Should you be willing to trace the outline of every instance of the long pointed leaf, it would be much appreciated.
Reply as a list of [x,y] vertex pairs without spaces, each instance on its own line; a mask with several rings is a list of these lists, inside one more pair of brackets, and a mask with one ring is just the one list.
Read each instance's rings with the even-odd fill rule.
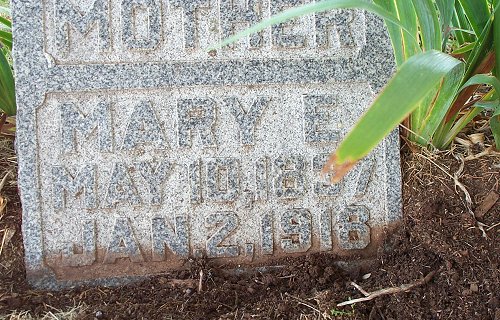
[[496,149],[500,151],[500,108],[497,108],[497,110],[492,116],[490,120],[490,127],[494,137],[496,145]]
[[[472,29],[467,19],[464,11],[462,7],[458,1],[455,1],[455,7],[454,16],[452,20],[453,22],[453,26],[459,30],[463,29],[468,30],[472,30]],[[462,32],[458,31],[454,31],[455,35],[459,41],[459,44],[469,43],[475,40],[473,36],[467,33]]]
[[14,84],[14,80],[11,67],[8,62],[2,51],[0,49],[0,95],[2,103],[0,106],[0,109],[4,112],[9,116],[15,115],[16,113],[15,88]]
[[452,51],[454,52],[451,53],[456,54],[462,54],[470,52],[473,50],[475,45],[476,45],[475,42],[463,46]]
[[419,135],[414,140],[423,145],[429,144],[432,140],[434,134],[445,117],[456,96],[457,91],[461,83],[464,71],[464,68],[455,68],[444,77],[443,81],[431,102],[427,105],[425,105],[425,116],[421,119],[418,127],[412,127],[412,130],[416,132]]
[[440,130],[436,133],[434,137],[433,144],[436,148],[441,149],[447,148],[451,144],[454,139],[462,130],[468,124],[482,111],[482,108],[471,108],[463,115],[458,118],[458,120],[453,119],[452,121],[444,122],[440,125]]
[[454,12],[454,1],[444,0],[436,0],[436,4],[438,8],[439,12],[439,18],[441,27],[441,31],[443,35],[442,38],[442,51],[444,51],[448,37],[450,26]]
[[0,24],[2,24],[6,26],[6,27],[10,29],[12,26],[12,25],[11,21],[6,18],[2,16],[0,16]]
[[441,36],[442,36],[438,16],[432,0],[412,0],[419,21],[421,38],[422,42],[422,48],[426,51],[433,49],[436,50],[441,50],[442,43]]
[[10,32],[5,31],[1,30],[0,31],[0,38],[8,40],[12,42],[12,33]]
[[[494,0],[493,5],[495,9],[494,15],[493,28],[494,48],[496,53],[500,53],[500,10],[498,9],[500,5],[500,0]],[[490,119],[490,127],[492,131],[494,137],[497,150],[500,150],[500,107],[497,107],[497,109]],[[498,81],[500,74],[500,58],[497,57],[496,62],[496,66],[494,70],[495,77]],[[500,90],[494,90],[498,93],[500,93]]]
[[460,89],[460,91],[469,86],[481,84],[486,84],[494,87],[494,88],[496,92],[500,92],[500,82],[496,77],[487,75],[485,74],[477,74],[470,78]]
[[472,76],[476,70],[478,66],[485,58],[490,51],[493,45],[493,35],[492,20],[488,20],[487,24],[482,32],[475,42],[475,46],[467,60],[466,73],[464,80]]
[[0,38],[0,43],[1,43],[6,46],[9,50],[12,50],[12,41],[11,41],[4,39]]
[[432,50],[427,52],[414,56],[404,63],[377,98],[372,105],[342,142],[336,151],[330,158],[324,169],[324,173],[334,168],[333,180],[338,181],[358,161],[368,154],[383,138],[415,109],[421,100],[440,84],[444,77],[456,68],[460,68],[459,72],[463,73],[464,67],[462,62],[442,52]]
[[[496,9],[494,13],[493,28],[494,48],[496,53],[500,53],[500,10]],[[497,80],[500,76],[500,58],[497,58],[495,62],[495,67],[496,67],[494,71],[497,78]],[[494,0],[493,3],[495,8],[496,8],[500,5],[500,1],[498,0]]]
[[422,51],[420,45],[414,40],[419,38],[419,33],[418,26],[417,17],[414,6],[412,2],[407,0],[394,0],[397,9],[398,17],[401,22],[405,27],[408,32],[402,29],[400,29],[402,36],[402,41],[403,41],[401,45],[404,52],[405,61],[412,56]]
[[[390,37],[393,49],[396,63],[399,67],[406,59],[405,54],[405,48],[403,40],[403,31],[400,26],[389,21],[385,21],[386,26]],[[393,0],[374,0],[374,4],[378,5],[389,12],[395,16],[397,16],[398,12],[396,4]]]
[[486,24],[490,17],[490,13],[488,7],[487,1],[471,0],[459,0],[460,3],[467,17],[467,18],[476,34],[478,36],[480,35],[486,25]]
[[249,28],[248,28],[237,34],[230,37],[215,45],[208,48],[207,51],[214,50],[237,41],[244,37],[260,31],[270,26],[290,20],[299,16],[335,9],[348,8],[354,8],[363,9],[374,13],[386,20],[399,25],[404,29],[397,17],[383,9],[382,7],[365,0],[325,0],[318,2],[310,3],[302,6],[291,8],[258,23]]

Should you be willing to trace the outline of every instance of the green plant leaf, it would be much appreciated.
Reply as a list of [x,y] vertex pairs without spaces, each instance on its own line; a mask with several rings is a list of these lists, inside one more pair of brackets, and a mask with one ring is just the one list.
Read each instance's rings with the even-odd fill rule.
[[492,76],[484,74],[477,74],[472,77],[461,87],[459,91],[463,90],[464,89],[469,86],[476,85],[484,84],[488,85],[493,86],[496,92],[500,92],[500,81],[494,76]]
[[0,24],[2,24],[9,29],[11,29],[12,25],[11,21],[8,19],[2,16],[0,16]]
[[9,116],[14,116],[16,113],[15,90],[14,79],[11,67],[2,50],[0,53],[0,109],[4,112]]
[[494,113],[490,119],[490,127],[495,140],[496,148],[498,150],[500,150],[500,108],[497,108],[497,111]]
[[437,50],[441,50],[442,44],[441,35],[442,37],[441,29],[438,18],[437,11],[432,0],[412,0],[419,23],[420,27],[420,32],[422,44],[421,45],[423,50],[425,51],[433,49]]
[[12,41],[12,34],[13,33],[9,32],[3,30],[0,30],[0,38],[6,39],[7,40]]
[[13,33],[1,30],[0,31],[0,42],[10,50],[12,50],[12,34]]
[[[456,27],[456,30],[472,30],[468,20],[462,7],[458,1],[454,1],[455,5],[454,15],[452,19],[453,26]],[[464,43],[469,42],[469,43],[474,41],[474,36],[473,38],[474,33],[471,34],[460,31],[455,31],[454,33],[460,44]]]
[[405,62],[393,77],[368,110],[341,143],[336,151],[330,158],[323,171],[325,173],[333,169],[334,173],[332,180],[337,182],[358,161],[368,154],[380,141],[404,119],[418,106],[422,99],[439,86],[445,77],[458,67],[463,75],[464,66],[462,62],[446,54],[435,50],[431,50],[414,56]]
[[258,23],[230,37],[215,45],[209,47],[207,51],[214,50],[235,42],[244,37],[260,31],[270,26],[290,20],[299,16],[336,9],[347,8],[357,8],[366,10],[374,13],[386,20],[396,24],[407,31],[405,28],[397,18],[397,17],[381,7],[367,0],[325,0],[318,2],[311,3],[301,6],[291,8]]
[[405,0],[393,0],[389,1],[385,0],[374,0],[374,3],[386,10],[391,14],[398,17],[400,21],[404,25],[407,32],[397,24],[394,23],[387,20],[385,22],[391,41],[397,66],[399,66],[411,56],[420,52],[421,52],[419,44],[414,40],[418,38],[418,27],[416,15],[411,1]]
[[452,53],[455,54],[461,54],[465,53],[470,52],[473,50],[475,45],[476,45],[474,41],[473,43],[468,44],[463,46],[459,48],[454,50]]
[[11,41],[4,39],[0,38],[0,43],[1,43],[6,47],[7,47],[10,52],[12,49],[12,41]]
[[[394,0],[396,5],[398,17],[402,24],[404,25],[405,29],[400,28],[400,32],[402,36],[402,42],[400,46],[404,54],[404,61],[405,61],[412,56],[421,52],[422,50],[419,44],[415,39],[419,39],[419,32],[417,15],[412,1],[404,0]],[[399,67],[402,64],[398,64]],[[408,32],[405,32],[406,29]]]
[[[494,0],[493,3],[494,7],[497,8],[494,13],[493,28],[493,42],[494,42],[493,46],[496,53],[500,53],[500,11],[498,8],[500,4],[500,0]],[[497,58],[495,62],[495,67],[494,72],[497,79],[500,77],[500,58]]]
[[441,50],[444,51],[445,49],[449,31],[451,31],[450,26],[454,12],[454,1],[444,0],[436,0],[436,4],[438,8],[439,12],[439,19],[441,27],[441,31],[443,35],[443,41]]
[[476,34],[472,31],[470,30],[462,29],[453,27],[452,26],[451,31],[460,31],[471,35],[475,35]]
[[470,78],[474,73],[479,65],[490,51],[491,51],[493,44],[492,20],[488,20],[484,29],[480,35],[474,43],[475,43],[474,47],[471,52],[466,62],[466,70],[465,79]]
[[479,36],[485,27],[487,22],[490,18],[490,14],[487,1],[477,0],[458,0],[460,3],[470,24],[477,36]]
[[[433,137],[446,115],[454,100],[462,80],[465,68],[463,65],[462,68],[455,68],[445,75],[440,85],[432,94],[423,106],[420,115],[422,119],[418,119],[418,124],[410,129],[418,134],[412,140],[422,145],[426,145],[430,143],[434,143]],[[412,113],[412,121],[414,117]]]
[[499,107],[500,103],[499,99],[495,101],[479,101],[473,105],[476,107],[481,108],[489,110],[495,110]]
[[433,144],[436,148],[441,149],[447,148],[451,143],[458,133],[480,113],[482,109],[480,108],[470,108],[465,114],[461,116],[455,121],[458,115],[454,117],[451,121],[447,121],[443,120],[443,123],[440,124],[439,129],[434,136]]
[[[402,37],[402,33],[401,29],[398,25],[393,23],[389,21],[385,21],[386,26],[390,37],[397,65],[401,65],[405,61],[404,52],[401,44],[403,43]],[[378,0],[374,0],[374,4],[378,5],[387,11],[397,17],[397,10],[396,5],[394,1]]]

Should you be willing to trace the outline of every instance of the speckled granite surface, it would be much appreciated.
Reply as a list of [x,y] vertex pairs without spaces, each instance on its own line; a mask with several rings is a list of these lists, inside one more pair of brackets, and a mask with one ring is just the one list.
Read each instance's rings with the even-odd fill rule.
[[383,241],[383,230],[402,219],[398,138],[394,132],[340,184],[331,186],[318,176],[325,159],[387,81],[394,69],[389,41],[381,21],[364,12],[341,10],[304,17],[266,30],[216,52],[208,53],[204,48],[246,26],[303,1],[115,0],[13,0],[15,63],[18,109],[17,142],[27,277],[34,287],[54,289],[80,285],[114,285],[182,267],[183,261],[190,257],[207,257],[231,267],[270,265],[273,258],[322,251],[337,254],[341,260],[353,255],[370,256]]

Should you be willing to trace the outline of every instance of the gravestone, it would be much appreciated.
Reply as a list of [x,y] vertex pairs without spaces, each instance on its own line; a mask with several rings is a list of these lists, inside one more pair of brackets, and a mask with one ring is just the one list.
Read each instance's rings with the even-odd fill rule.
[[341,261],[353,257],[371,257],[381,245],[386,231],[401,219],[400,165],[397,133],[392,133],[339,184],[331,185],[319,175],[327,157],[382,88],[394,70],[390,44],[382,21],[360,10],[338,10],[299,18],[267,29],[220,50],[207,52],[205,48],[260,20],[303,1],[269,0],[216,1],[202,0],[12,0],[15,46],[14,52],[18,107],[17,140],[20,191],[23,209],[23,230],[27,278],[34,287],[54,289],[79,285],[114,285],[180,268],[188,258],[204,257],[230,268],[274,265],[279,258],[321,252],[336,254]]

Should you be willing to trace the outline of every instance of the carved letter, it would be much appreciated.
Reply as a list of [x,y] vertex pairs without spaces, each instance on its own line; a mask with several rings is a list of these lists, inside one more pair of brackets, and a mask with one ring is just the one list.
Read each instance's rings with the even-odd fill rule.
[[201,174],[201,162],[202,161],[198,160],[193,163],[189,165],[189,170],[188,168],[190,191],[190,199],[192,204],[201,203],[202,201],[202,197]]
[[341,9],[339,10],[335,10],[324,12],[316,13],[316,40],[317,46],[322,48],[341,47],[352,47],[356,46],[355,40],[353,35],[354,19],[355,12],[352,10],[345,10]]
[[175,229],[168,227],[164,218],[153,218],[152,223],[152,237],[153,247],[152,251],[153,257],[153,261],[163,261],[166,259],[165,246],[168,246],[173,253],[182,257],[187,258],[189,254],[189,238],[187,220],[185,217],[175,217]]
[[[299,18],[296,18],[290,21],[278,24],[272,26],[272,39],[273,45],[279,48],[303,48],[306,44],[306,39],[305,35],[293,32],[293,28],[299,24]],[[304,4],[304,0],[273,0],[271,8],[271,14],[274,15],[291,7],[298,6]]]
[[285,212],[281,218],[281,227],[283,234],[281,241],[281,245],[284,251],[292,253],[301,252],[306,252],[312,246],[311,215],[307,209],[293,209]]
[[114,206],[118,203],[122,203],[126,202],[132,205],[138,205],[142,203],[139,197],[135,186],[132,180],[129,175],[127,168],[121,163],[116,163],[111,174],[110,180],[105,197],[104,201],[104,205],[106,208],[110,208]]
[[180,99],[178,102],[178,133],[179,145],[182,147],[192,146],[193,132],[199,132],[203,146],[214,146],[215,142],[214,134],[212,128],[215,123],[216,113],[215,108],[216,102],[209,98],[197,98],[193,99]]
[[183,9],[184,15],[183,21],[185,42],[185,47],[192,49],[196,47],[196,39],[198,38],[197,31],[197,26],[198,26],[196,14],[198,10],[203,9],[208,9],[210,6],[210,0],[192,0],[188,1],[184,0],[170,0],[170,4],[175,7],[180,7]]
[[[220,11],[225,14],[221,17],[222,39],[227,38],[235,34],[239,30],[236,30],[236,25],[242,25],[247,27],[255,24],[261,20],[263,16],[263,5],[262,0],[243,0],[243,6],[236,4],[234,0],[221,0],[220,5]],[[251,48],[262,47],[262,32],[251,34],[249,43]]]
[[276,174],[274,181],[274,185],[276,196],[280,198],[297,198],[304,195],[305,191],[304,170],[305,172],[305,162],[302,156],[294,155],[296,156],[279,156],[274,162]]
[[[122,0],[121,8],[122,28],[122,39],[128,49],[155,49],[158,44],[159,44],[161,36],[161,6],[159,0]],[[142,27],[143,34],[141,34],[137,21],[139,14],[144,14],[144,12],[148,17],[142,21],[148,25]]]
[[105,152],[113,152],[113,145],[112,141],[113,137],[111,112],[109,104],[101,102],[94,108],[93,113],[87,115],[83,115],[74,104],[70,103],[60,105],[61,116],[62,144],[63,152],[76,152],[76,130],[87,136],[91,134],[97,126],[99,150]]
[[268,178],[269,180],[269,166],[267,158],[263,158],[256,161],[255,166],[255,196],[254,201],[262,200],[267,200],[269,195]]
[[264,110],[268,105],[271,99],[267,97],[258,97],[248,111],[244,111],[243,107],[236,97],[233,97],[224,99],[225,104],[229,107],[232,114],[236,119],[239,125],[240,131],[240,140],[243,145],[254,145],[254,135],[255,129],[257,122],[261,117]]
[[355,197],[360,198],[365,195],[369,185],[371,177],[373,171],[375,166],[375,161],[372,153],[363,159],[359,165],[357,171],[359,170],[358,178],[357,181]]
[[61,209],[66,207],[66,197],[68,193],[73,197],[77,197],[83,188],[84,199],[84,203],[83,207],[86,209],[93,209],[97,207],[96,190],[96,171],[94,166],[90,165],[85,165],[74,177],[69,173],[65,167],[59,166],[52,166],[52,172],[53,190],[54,208]]
[[370,218],[369,210],[364,206],[349,206],[337,216],[337,225],[338,239],[340,248],[348,250],[357,249],[362,249],[368,246],[370,242],[370,228],[367,224]]
[[144,259],[134,235],[128,219],[124,218],[118,218],[114,226],[106,253],[103,262],[105,264],[112,264],[116,262],[116,259],[123,258],[129,258],[131,262],[143,262]]
[[56,27],[56,45],[58,49],[66,53],[69,49],[70,45],[69,41],[70,37],[69,24],[81,34],[86,34],[97,23],[99,30],[98,46],[101,51],[109,48],[111,44],[110,33],[110,23],[109,19],[110,15],[109,0],[95,0],[87,13],[83,14],[73,7],[70,1],[66,0],[55,0],[55,16],[54,20]]
[[274,248],[274,240],[273,225],[272,214],[268,213],[262,217],[261,224],[261,248],[262,254],[270,255],[273,254]]
[[151,205],[157,205],[161,204],[162,200],[161,187],[162,183],[166,180],[171,170],[172,166],[168,161],[162,161],[154,167],[151,162],[140,162],[135,165],[136,168],[147,183],[147,186],[151,197],[150,201]]
[[310,143],[319,142],[334,142],[338,140],[339,132],[336,130],[342,122],[336,110],[336,97],[332,95],[307,95],[303,97],[304,106],[305,130],[305,140]]
[[63,250],[62,255],[62,265],[65,266],[76,267],[92,265],[96,259],[96,243],[95,220],[84,220],[83,225],[82,236],[83,244],[81,247],[81,253],[76,251],[78,251],[79,247],[73,244],[68,246]]
[[152,107],[150,102],[144,101],[134,107],[134,111],[132,113],[126,130],[122,149],[129,150],[146,143],[150,143],[159,148],[165,147],[165,139],[160,125]]
[[319,222],[320,220],[320,251],[329,251],[333,249],[332,234],[332,226],[331,209],[321,209],[320,217]]
[[[340,192],[340,183],[330,183],[330,177],[326,176],[322,180],[314,182],[314,193],[319,196],[329,197],[333,197],[337,196]],[[320,180],[321,175],[321,171],[324,165],[329,157],[329,154],[322,154],[314,156],[313,161],[313,169],[316,177]]]

